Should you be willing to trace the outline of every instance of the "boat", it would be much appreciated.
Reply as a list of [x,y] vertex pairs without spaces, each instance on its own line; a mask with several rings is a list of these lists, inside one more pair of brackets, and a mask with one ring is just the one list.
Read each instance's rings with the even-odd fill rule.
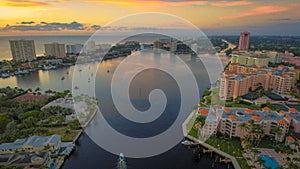
[[1,76],[3,78],[8,78],[10,75],[7,73],[2,73]]
[[188,140],[185,140],[181,142],[181,144],[186,145],[190,145],[192,142]]
[[118,162],[118,166],[117,169],[127,169],[126,162],[125,161],[125,157],[123,153],[120,153]]
[[44,65],[43,68],[43,70],[49,70],[56,69],[56,66],[48,66]]
[[22,76],[29,73],[27,70],[22,70],[24,71],[20,70],[19,71],[15,71],[15,75]]

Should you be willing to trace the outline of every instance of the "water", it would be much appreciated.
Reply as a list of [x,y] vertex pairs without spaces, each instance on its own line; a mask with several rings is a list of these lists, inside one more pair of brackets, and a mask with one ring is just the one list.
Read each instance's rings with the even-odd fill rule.
[[[109,87],[108,83],[113,73],[114,68],[122,61],[122,57],[117,59],[111,60],[103,62],[98,70],[93,76],[96,76],[95,83],[101,87],[96,90],[97,97],[106,103],[102,110],[105,117],[115,129],[127,135],[138,137],[146,137],[160,133],[164,129],[172,124],[172,121],[175,114],[170,114],[171,111],[177,103],[176,100],[171,102],[166,112],[168,116],[161,116],[157,122],[159,127],[154,128],[153,126],[137,126],[137,124],[133,124],[121,118],[119,114],[114,113],[114,108],[106,97]],[[152,157],[139,159],[137,158],[127,158],[125,159],[129,169],[139,169],[143,168],[152,169],[186,169],[211,168],[211,167],[215,159],[208,156],[202,157],[199,161],[193,159],[193,149],[188,149],[179,143],[170,150],[162,154]],[[76,148],[76,149],[63,165],[63,169],[80,169],[84,168],[107,169],[113,169],[117,167],[118,156],[110,153],[98,146],[84,133],[79,139]],[[33,73],[21,77],[16,76],[5,79],[0,79],[0,86],[5,87],[8,85],[12,87],[30,88],[34,89],[38,87],[45,91],[48,89],[62,91],[67,89],[72,90],[72,71],[78,71],[73,67],[61,68],[54,70],[33,72]],[[97,63],[86,64],[80,65],[80,76],[84,85],[92,85],[86,81],[90,74],[89,69],[97,66]],[[149,87],[149,89],[153,87],[155,80],[148,77],[139,77],[139,81],[150,82],[148,83],[137,83],[137,85],[145,85],[145,88]],[[199,79],[201,82],[199,87],[201,92],[209,85],[207,77],[203,77]],[[140,100],[136,99],[134,104],[141,109],[145,109],[148,105],[141,102],[144,98]],[[190,66],[195,68],[197,60],[189,57],[185,57]],[[228,168],[227,164],[215,164],[214,168]],[[194,73],[199,75],[203,74],[203,70],[196,68]],[[168,89],[168,84],[161,83],[162,88]],[[155,72],[151,72],[158,76],[159,73]],[[171,78],[165,77],[168,81]],[[60,79],[65,76],[65,80]],[[157,57],[154,61],[158,62]],[[110,73],[106,72],[111,69]],[[170,59],[171,63],[174,60]],[[171,86],[169,90],[173,88]],[[122,152],[126,155],[126,152]],[[172,97],[177,97],[176,95]]]
[[280,167],[279,166],[277,162],[276,163],[275,159],[264,155],[260,157],[265,161],[264,164],[265,166],[272,169],[276,169]]
[[[74,69],[73,65],[72,67],[69,67],[59,68],[55,70],[51,70],[47,71],[40,70],[37,72],[32,72],[29,74],[22,76],[11,76],[8,78],[2,79],[4,78],[0,78],[0,87],[4,87],[8,86],[13,87],[19,87],[24,89],[28,89],[30,88],[34,90],[38,87],[45,91],[49,89],[57,91],[71,90],[72,88],[72,74]],[[65,80],[61,80],[62,77],[65,77]]]

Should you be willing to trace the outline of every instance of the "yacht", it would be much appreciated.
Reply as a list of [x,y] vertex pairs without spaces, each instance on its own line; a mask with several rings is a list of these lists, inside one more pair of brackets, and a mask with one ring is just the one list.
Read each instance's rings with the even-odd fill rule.
[[3,78],[8,78],[10,75],[7,73],[2,73],[1,76]]
[[120,153],[118,162],[118,166],[117,169],[127,169],[127,168],[124,155],[123,153]]

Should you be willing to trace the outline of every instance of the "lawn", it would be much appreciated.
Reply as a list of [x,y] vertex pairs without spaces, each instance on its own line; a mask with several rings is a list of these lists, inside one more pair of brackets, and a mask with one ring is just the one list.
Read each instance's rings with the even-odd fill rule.
[[263,138],[260,142],[258,146],[258,148],[266,148],[273,149],[274,147],[275,142],[274,139],[268,138]]
[[221,150],[222,151],[227,153],[235,157],[239,163],[241,167],[241,168],[246,169],[250,168],[247,163],[247,162],[242,155],[242,149],[240,139],[236,138],[232,138],[232,139],[224,137],[211,137],[205,142]]
[[196,129],[193,128],[195,127],[191,128],[192,129],[188,132],[188,136],[189,135],[195,138],[198,138],[198,133]]
[[243,104],[239,103],[227,102],[225,104],[226,107],[234,107],[243,108],[247,108],[255,110],[259,110],[262,109],[258,106],[255,106]]
[[61,135],[62,138],[62,142],[72,142],[73,140],[77,135],[79,131],[80,130],[68,130],[70,131],[67,135],[65,131],[67,130],[67,127],[60,127],[58,128],[49,128],[49,132],[52,136],[52,134],[56,134]]

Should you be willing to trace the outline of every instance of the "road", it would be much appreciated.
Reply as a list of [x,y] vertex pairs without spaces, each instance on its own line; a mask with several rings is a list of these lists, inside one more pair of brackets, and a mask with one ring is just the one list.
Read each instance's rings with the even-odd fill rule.
[[224,66],[227,65],[230,60],[227,56],[225,51],[229,49],[233,49],[237,46],[236,45],[231,43],[224,39],[221,40],[229,45],[228,46],[227,48],[220,51],[221,52],[217,54],[219,55],[222,62]]

